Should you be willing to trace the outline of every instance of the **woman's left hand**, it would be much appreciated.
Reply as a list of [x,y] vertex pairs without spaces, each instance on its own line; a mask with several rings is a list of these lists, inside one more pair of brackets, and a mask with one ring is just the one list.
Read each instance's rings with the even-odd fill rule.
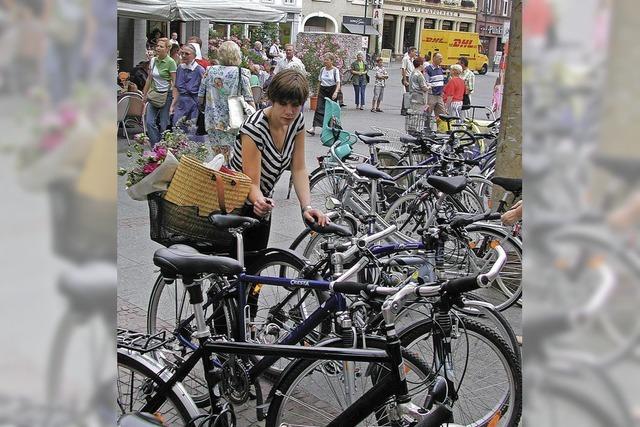
[[321,211],[317,209],[308,209],[303,213],[303,217],[305,221],[312,222],[310,223],[317,222],[321,226],[325,226],[330,222],[329,218]]

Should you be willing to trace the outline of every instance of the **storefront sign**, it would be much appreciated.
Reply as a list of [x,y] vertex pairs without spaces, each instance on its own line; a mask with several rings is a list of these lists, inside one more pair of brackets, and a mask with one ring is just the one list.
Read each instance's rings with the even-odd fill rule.
[[482,25],[479,28],[481,32],[489,34],[498,35],[502,35],[503,33],[503,27],[499,25],[490,25],[486,26]]
[[382,9],[374,9],[373,12],[372,19],[373,25],[382,25],[383,23],[383,16]]
[[365,25],[371,25],[372,21],[371,18],[367,17],[368,18],[349,16],[344,16],[343,19],[343,24]]
[[459,17],[461,16],[460,12],[451,11],[426,8],[417,7],[411,6],[403,6],[402,9],[404,11],[414,13],[421,13],[429,15],[445,16],[450,17]]

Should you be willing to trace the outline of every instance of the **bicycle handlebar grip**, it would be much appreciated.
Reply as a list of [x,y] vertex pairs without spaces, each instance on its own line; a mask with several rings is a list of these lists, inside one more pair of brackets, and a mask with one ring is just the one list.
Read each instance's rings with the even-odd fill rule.
[[448,281],[443,285],[441,289],[446,292],[451,293],[460,294],[474,290],[480,287],[477,282],[477,276],[469,276],[460,278],[452,279]]
[[486,219],[489,220],[500,220],[501,218],[501,214],[498,212],[494,212],[489,215],[488,215]]
[[369,286],[370,285],[356,282],[335,282],[333,285],[333,290],[340,293],[352,295],[358,295],[362,292],[366,292]]
[[425,416],[415,427],[439,427],[444,424],[450,421],[452,415],[452,411],[443,405],[438,405]]

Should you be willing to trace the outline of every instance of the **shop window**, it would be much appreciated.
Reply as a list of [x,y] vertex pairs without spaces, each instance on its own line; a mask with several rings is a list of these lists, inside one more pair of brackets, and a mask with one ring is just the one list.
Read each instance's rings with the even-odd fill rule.
[[448,20],[444,20],[442,23],[442,30],[452,30],[453,28],[453,21]]
[[493,0],[483,0],[483,3],[482,12],[486,14],[492,14],[493,12]]
[[470,30],[470,23],[466,22],[461,22],[460,25],[459,31],[465,32],[469,32]]
[[425,19],[423,28],[426,29],[435,29],[436,27],[436,20],[427,18],[428,19]]

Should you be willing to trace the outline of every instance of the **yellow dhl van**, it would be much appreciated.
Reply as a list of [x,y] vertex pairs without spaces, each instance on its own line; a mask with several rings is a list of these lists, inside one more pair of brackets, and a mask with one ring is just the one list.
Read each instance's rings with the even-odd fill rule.
[[428,53],[440,52],[443,56],[442,66],[447,67],[456,63],[460,57],[467,57],[469,64],[469,69],[476,71],[480,74],[485,74],[488,69],[488,57],[482,53],[482,47],[479,41],[479,35],[475,33],[444,30],[427,29],[423,29],[421,35],[421,42],[419,52],[423,57]]

